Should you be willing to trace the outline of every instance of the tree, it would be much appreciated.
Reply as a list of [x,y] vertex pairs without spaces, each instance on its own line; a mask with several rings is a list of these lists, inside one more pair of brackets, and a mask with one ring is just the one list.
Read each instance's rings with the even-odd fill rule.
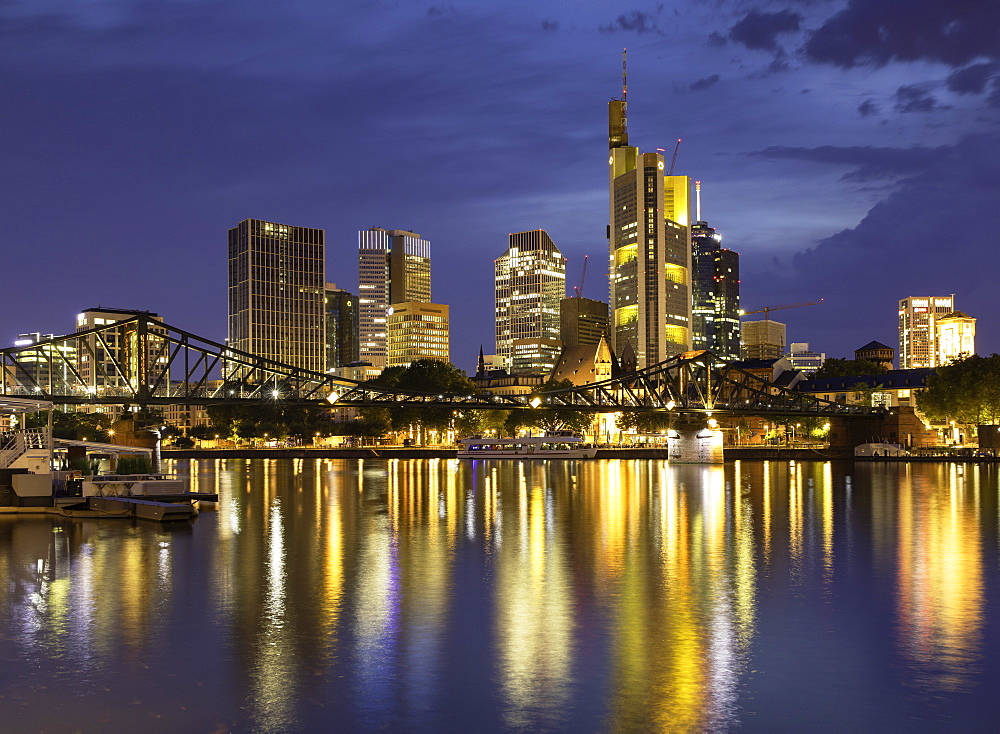
[[845,377],[878,375],[886,373],[888,369],[883,365],[866,360],[856,359],[852,360],[844,358],[828,358],[818,370],[812,376],[816,378],[837,377]]
[[972,356],[959,359],[949,364],[937,368],[935,373],[927,377],[927,389],[917,394],[918,407],[929,417],[936,420],[954,420],[959,423],[981,425],[990,425],[1000,423],[1000,355],[994,354],[989,357]]
[[634,430],[638,433],[659,433],[670,428],[670,414],[662,412],[647,413],[627,412],[621,412],[615,422],[620,431]]
[[[429,359],[416,360],[406,367],[389,367],[367,384],[381,386],[407,392],[470,395],[479,392],[475,385],[465,373],[450,363]],[[428,430],[444,431],[456,426],[460,432],[469,432],[469,426],[476,424],[471,415],[479,411],[462,410],[447,406],[428,406],[417,403],[361,409],[362,422],[371,427],[384,424],[387,416],[389,424],[388,430],[403,431],[415,425]]]

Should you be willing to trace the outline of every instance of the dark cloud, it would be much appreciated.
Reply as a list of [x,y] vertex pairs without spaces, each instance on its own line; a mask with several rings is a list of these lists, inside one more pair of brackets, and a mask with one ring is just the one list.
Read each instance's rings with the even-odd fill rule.
[[717,31],[713,31],[708,38],[708,43],[710,46],[719,47],[726,45],[727,41],[726,37]]
[[689,89],[693,91],[698,91],[706,89],[714,85],[719,82],[721,78],[719,74],[714,74],[710,76],[702,78],[690,84]]
[[799,14],[787,10],[771,13],[752,10],[729,29],[728,38],[751,49],[773,51],[778,50],[777,37],[782,34],[794,32],[799,30],[802,18]]
[[953,66],[963,65],[982,57],[996,59],[1000,53],[1000,10],[995,0],[849,0],[847,7],[833,16],[811,34],[803,48],[805,55],[815,62],[828,63],[847,68],[860,65],[881,66],[893,61],[937,61]]
[[1000,65],[995,62],[987,62],[969,66],[952,72],[947,79],[947,87],[950,91],[960,94],[982,94],[985,90],[988,81],[996,75]]
[[[1000,134],[969,136],[955,144],[930,150],[871,151],[877,155],[893,157],[918,173],[901,180],[892,194],[876,204],[856,227],[844,230],[819,242],[816,246],[795,256],[788,268],[772,270],[771,286],[788,288],[787,297],[805,300],[826,297],[826,308],[838,315],[820,329],[813,329],[809,341],[822,341],[827,352],[834,344],[845,351],[863,343],[869,336],[891,344],[895,333],[896,300],[912,295],[943,295],[956,293],[956,307],[980,318],[977,346],[994,345],[1000,332],[1000,322],[990,317],[995,311],[995,268],[983,244],[1000,241],[1000,219],[982,216],[996,205],[993,183],[1000,178]],[[945,220],[972,228],[972,236],[949,237],[941,223]],[[860,149],[841,149],[844,159],[858,159]],[[837,148],[818,151],[818,158],[835,157]]]
[[871,100],[864,100],[858,107],[859,114],[863,117],[867,117],[878,114],[880,111],[880,107]]
[[918,146],[906,149],[865,146],[846,147],[824,146],[809,148],[782,146],[772,146],[750,155],[773,159],[803,160],[845,166],[854,169],[845,175],[845,179],[862,181],[891,178],[897,179],[939,164],[944,157],[947,149]]
[[550,20],[543,20],[541,24],[542,29],[549,32],[557,30],[559,27],[558,21]]
[[630,13],[619,15],[612,23],[600,26],[599,31],[609,33],[622,31],[633,32],[638,34],[651,33],[662,34],[662,30],[657,24],[655,20],[656,15],[637,10],[635,10]]
[[899,87],[895,94],[895,110],[902,113],[926,113],[941,109],[947,109],[947,107],[938,104],[936,99],[925,90],[915,85],[905,85]]

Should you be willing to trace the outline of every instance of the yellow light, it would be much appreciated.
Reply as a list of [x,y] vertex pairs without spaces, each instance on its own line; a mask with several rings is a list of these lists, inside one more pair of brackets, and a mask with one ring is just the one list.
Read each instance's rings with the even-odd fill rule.
[[537,408],[542,403],[542,399],[536,395],[529,401],[529,405],[533,408]]
[[335,404],[339,399],[340,395],[335,390],[327,396],[326,400],[331,404]]

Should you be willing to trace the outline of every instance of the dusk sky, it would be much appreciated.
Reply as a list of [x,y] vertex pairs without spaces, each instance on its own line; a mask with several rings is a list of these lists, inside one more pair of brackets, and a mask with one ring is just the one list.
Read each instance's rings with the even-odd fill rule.
[[1000,226],[1000,2],[996,0],[702,1],[637,3],[497,0],[473,2],[106,0],[8,0],[0,6],[3,247],[4,260],[0,342],[9,346],[20,331],[71,332],[77,311],[94,305],[155,311],[175,326],[221,341],[226,335],[226,230],[247,217],[327,230],[327,279],[353,291],[357,284],[357,230],[374,226],[414,230],[431,241],[434,301],[452,305],[452,361],[472,370],[480,346],[493,350],[493,260],[506,249],[508,233],[543,227],[568,259],[567,285],[577,284],[584,254],[591,257],[583,295],[607,300],[607,101],[620,93],[622,47],[629,48],[629,142],[649,151],[683,141],[675,171],[703,181],[703,216],[741,256],[743,308],[826,299],[823,305],[773,313],[788,325],[788,339],[840,357],[873,339],[897,347],[896,301],[910,295],[956,295],[956,307],[978,318],[977,349],[982,355],[1000,351],[996,288]]

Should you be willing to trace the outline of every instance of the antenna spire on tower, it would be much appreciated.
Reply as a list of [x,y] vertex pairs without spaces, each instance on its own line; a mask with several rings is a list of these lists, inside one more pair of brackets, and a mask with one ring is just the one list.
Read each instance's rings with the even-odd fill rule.
[[696,219],[697,223],[702,221],[701,214],[701,181],[695,181],[696,199]]
[[622,123],[623,131],[627,136],[627,48],[624,48],[622,58]]

